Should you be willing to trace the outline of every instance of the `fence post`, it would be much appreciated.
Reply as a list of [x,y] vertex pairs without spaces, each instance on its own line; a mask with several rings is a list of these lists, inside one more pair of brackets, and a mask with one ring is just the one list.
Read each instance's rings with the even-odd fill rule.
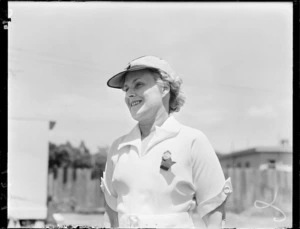
[[76,211],[80,210],[84,201],[82,198],[82,194],[85,193],[85,192],[82,181],[82,170],[80,169],[76,169],[76,175],[75,190],[76,206]]
[[227,171],[227,176],[231,178],[231,180],[233,188],[233,192],[229,197],[226,204],[226,209],[230,210],[234,212],[236,212],[235,197],[236,193],[235,186],[236,179],[234,175],[234,169],[232,168],[228,168]]
[[286,198],[288,203],[292,203],[292,188],[293,184],[292,181],[292,172],[284,172],[286,181],[287,193]]
[[62,194],[61,192],[62,196],[61,194],[62,199],[63,207],[65,207],[65,205],[67,202],[68,195],[67,194],[67,184],[68,180],[67,173],[67,168],[62,168],[62,181],[61,185],[62,184],[61,188]]
[[96,188],[97,204],[98,208],[100,208],[102,212],[103,211],[105,210],[105,206],[104,193],[103,193],[101,188],[100,187],[100,181],[101,183],[100,179],[97,179],[96,182]]
[[87,192],[86,193],[85,204],[85,208],[86,210],[90,210],[92,209],[94,204],[93,199],[94,199],[93,196],[94,194],[92,186],[94,184],[91,181],[91,169],[85,169],[85,183]]
[[54,185],[53,187],[54,183],[54,176],[53,172],[50,172],[48,175],[48,194],[47,196],[53,197],[54,193]]
[[63,186],[63,172],[62,168],[58,168],[57,173],[57,177],[55,181],[56,185],[55,186],[55,196],[57,200],[58,203],[61,203],[63,198],[62,199],[62,195],[63,191],[62,192]]
[[236,180],[236,182],[234,182],[236,193],[235,198],[235,202],[237,213],[239,213],[243,211],[244,199],[244,191],[243,187],[244,183],[243,169],[239,168],[235,168],[234,171],[235,176]]
[[103,193],[101,188],[100,187],[100,182],[102,181],[98,180],[97,181],[97,187],[98,193],[97,191],[98,195],[97,195],[99,198],[99,207],[104,210],[105,210],[105,200],[104,193]]
[[255,193],[257,185],[257,179],[255,175],[254,170],[253,168],[246,168],[245,171],[245,185],[246,183],[244,190],[245,188],[244,209],[245,210],[250,207],[253,207],[255,197]]
[[273,201],[275,192],[276,192],[276,183],[274,181],[274,169],[267,169],[267,170],[263,172],[265,172],[265,174],[264,178],[265,178],[264,182],[266,185],[265,184],[264,197],[264,201],[268,203],[271,203]]

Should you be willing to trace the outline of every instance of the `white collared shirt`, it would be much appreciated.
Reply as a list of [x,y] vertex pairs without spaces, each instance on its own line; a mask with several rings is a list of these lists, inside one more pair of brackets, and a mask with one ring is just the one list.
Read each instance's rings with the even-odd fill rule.
[[[109,151],[104,175],[101,186],[105,196],[107,204],[114,210],[120,214],[129,214],[158,215],[188,212],[194,203],[193,196],[196,196],[198,211],[201,217],[202,217],[223,203],[232,190],[230,178],[225,181],[225,178],[220,163],[210,143],[205,135],[200,131],[181,124],[171,115],[160,127],[156,126],[154,135],[150,141],[143,155],[141,153],[141,135],[138,125],[128,134],[121,137],[114,141]],[[170,151],[172,161],[177,162],[167,171],[160,168],[162,161],[162,157],[165,151]]]

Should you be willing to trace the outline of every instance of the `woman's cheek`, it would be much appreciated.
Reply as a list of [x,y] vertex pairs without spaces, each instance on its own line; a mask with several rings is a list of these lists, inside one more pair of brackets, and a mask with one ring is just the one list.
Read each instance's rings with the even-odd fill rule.
[[125,103],[128,108],[130,108],[129,103],[128,105],[128,100],[125,99]]

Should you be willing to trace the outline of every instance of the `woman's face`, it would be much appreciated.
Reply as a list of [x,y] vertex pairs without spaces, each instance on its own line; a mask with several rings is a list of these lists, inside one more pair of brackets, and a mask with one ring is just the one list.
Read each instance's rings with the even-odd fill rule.
[[144,121],[148,119],[151,120],[156,117],[159,111],[165,111],[165,108],[163,104],[163,98],[164,94],[163,90],[161,86],[157,85],[156,79],[153,72],[152,74],[149,70],[141,70],[137,71],[129,72],[126,76],[122,90],[126,93],[125,97],[125,101],[133,118],[138,121]]

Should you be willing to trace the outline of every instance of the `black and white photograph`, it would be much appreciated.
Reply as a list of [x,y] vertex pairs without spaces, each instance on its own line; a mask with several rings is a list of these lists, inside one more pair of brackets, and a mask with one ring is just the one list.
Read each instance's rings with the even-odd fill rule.
[[7,228],[81,228],[262,228],[292,227],[293,203],[293,123],[293,2],[115,2],[111,1],[75,2],[43,2],[9,1],[8,6],[8,15],[11,19],[7,26],[8,34],[8,113]]

